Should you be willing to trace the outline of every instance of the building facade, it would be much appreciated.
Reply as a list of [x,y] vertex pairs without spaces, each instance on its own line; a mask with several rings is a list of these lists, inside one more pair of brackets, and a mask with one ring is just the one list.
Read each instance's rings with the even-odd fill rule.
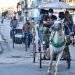
[[75,0],[58,0],[60,1],[68,3],[75,2]]
[[[27,16],[30,17],[34,17],[35,18],[39,16],[39,10],[36,8],[38,5],[46,2],[46,3],[49,2],[59,2],[60,1],[68,3],[75,2],[75,0],[20,0],[21,8],[22,14],[25,18],[26,15],[25,15],[27,11]],[[27,3],[27,8],[34,8],[32,9],[28,9],[26,12],[26,5]]]

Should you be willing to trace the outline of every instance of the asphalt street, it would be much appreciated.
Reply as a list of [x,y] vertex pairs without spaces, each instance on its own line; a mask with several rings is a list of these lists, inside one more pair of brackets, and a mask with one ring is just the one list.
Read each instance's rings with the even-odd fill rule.
[[[33,44],[31,44],[30,49],[29,47],[27,52],[26,53],[24,44],[15,44],[15,48],[12,47],[12,40],[10,38],[10,28],[11,30],[9,23],[11,22],[7,20],[5,20],[4,24],[0,24],[0,28],[1,28],[0,30],[3,36],[3,38],[1,35],[0,40],[1,45],[0,46],[3,48],[0,48],[1,49],[3,50],[1,54],[0,55],[0,75],[47,75],[47,73],[48,65],[49,61],[43,60],[42,63],[42,67],[40,70],[39,63],[39,54],[36,55],[36,60],[34,64],[33,61]],[[71,67],[69,71],[67,68],[67,63],[64,61],[60,61],[59,66],[57,67],[59,67],[58,71],[58,75],[75,75],[75,47],[71,45],[69,47],[72,61],[71,62]],[[54,75],[54,69],[55,61],[54,63],[51,71],[52,75]]]

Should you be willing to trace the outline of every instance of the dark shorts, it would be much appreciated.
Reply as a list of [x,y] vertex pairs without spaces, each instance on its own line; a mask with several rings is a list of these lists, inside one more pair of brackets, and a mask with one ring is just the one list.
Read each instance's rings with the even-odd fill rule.
[[44,46],[44,50],[48,50],[46,49],[49,48],[49,37],[51,37],[47,34],[46,33],[44,38],[43,38],[45,42]]

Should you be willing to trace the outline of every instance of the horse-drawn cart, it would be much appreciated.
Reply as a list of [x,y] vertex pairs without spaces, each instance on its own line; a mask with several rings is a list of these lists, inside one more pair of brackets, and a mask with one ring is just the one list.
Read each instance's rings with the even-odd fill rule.
[[[44,49],[45,45],[46,45],[44,41],[44,44],[41,46],[39,39],[38,41],[38,50],[37,52],[36,45],[37,47],[36,43],[34,43],[33,47],[34,45],[33,50],[33,62],[35,63],[37,56],[38,54],[39,56],[38,60],[39,58],[39,64],[40,68],[42,68],[42,64],[43,60],[50,60],[50,52],[49,47],[45,52]],[[71,42],[72,41],[68,38],[67,37],[67,41],[65,46],[63,52],[62,56],[60,60],[62,61],[66,61],[68,65],[68,68],[70,68],[71,62],[71,58],[69,49],[69,45]],[[54,54],[53,56],[53,60],[56,61],[56,58],[57,54]],[[44,56],[44,52],[46,55],[47,56]],[[43,47],[43,50],[41,50],[42,48],[40,47]]]
[[42,60],[50,60],[49,63],[48,73],[50,73],[50,70],[52,65],[52,61],[55,60],[57,61],[55,67],[55,75],[56,75],[58,67],[57,69],[57,67],[60,60],[66,60],[68,65],[68,69],[70,69],[71,61],[70,53],[69,50],[69,46],[71,42],[70,38],[67,36],[65,36],[64,31],[64,27],[63,29],[64,26],[62,22],[61,21],[57,21],[55,24],[55,21],[53,25],[52,23],[52,26],[50,28],[44,27],[42,25],[42,30],[40,30],[40,26],[39,25],[38,32],[40,40],[39,44],[38,44],[38,52],[37,52],[36,48],[37,50],[36,46],[37,46],[36,44],[34,44],[35,48],[34,46],[35,49],[33,51],[33,62],[35,62],[36,57],[36,53],[40,53],[38,54],[40,55],[39,57],[40,61],[39,59],[40,67],[41,69],[42,65]]

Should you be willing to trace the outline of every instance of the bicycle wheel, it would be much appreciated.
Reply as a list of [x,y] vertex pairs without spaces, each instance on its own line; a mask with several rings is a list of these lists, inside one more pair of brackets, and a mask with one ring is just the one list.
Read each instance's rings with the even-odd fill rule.
[[13,35],[12,33],[13,40],[12,38],[13,43],[13,47],[14,49],[14,45],[15,37],[14,30],[12,31]]
[[26,36],[25,44],[25,48],[27,52],[28,46],[28,36]]

